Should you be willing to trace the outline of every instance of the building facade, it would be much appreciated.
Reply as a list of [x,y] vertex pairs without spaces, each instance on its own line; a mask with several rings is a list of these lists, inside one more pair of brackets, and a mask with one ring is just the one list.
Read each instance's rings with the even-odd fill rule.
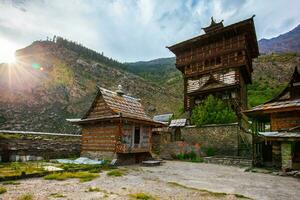
[[139,162],[150,157],[151,147],[151,140],[152,128],[164,126],[162,123],[156,122],[147,116],[142,105],[138,99],[125,95],[120,88],[115,92],[102,88],[98,88],[98,92],[90,108],[83,118],[70,120],[71,123],[79,125],[82,127],[82,133],[81,156],[85,156],[93,158],[110,159],[108,160],[117,159],[117,163],[126,164]]
[[247,109],[247,84],[251,84],[252,63],[252,59],[259,55],[255,29],[254,24],[253,17],[225,27],[222,22],[216,23],[212,17],[211,25],[203,29],[205,34],[196,37],[179,43],[172,46],[166,47],[176,55],[176,68],[181,71],[184,79],[184,107],[186,111],[190,111],[210,94],[229,101],[236,112],[239,113],[241,109]]
[[296,67],[287,87],[277,96],[269,101],[261,105],[255,107],[250,110],[245,111],[245,113],[253,122],[253,161],[254,165],[258,165],[271,166],[281,168],[285,171],[293,169],[300,169],[300,75]]

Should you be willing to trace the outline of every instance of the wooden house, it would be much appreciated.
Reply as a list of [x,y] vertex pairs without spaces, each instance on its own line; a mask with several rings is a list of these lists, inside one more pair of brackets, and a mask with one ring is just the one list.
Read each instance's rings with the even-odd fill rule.
[[125,164],[139,162],[150,157],[151,145],[151,136],[152,128],[164,126],[162,123],[156,122],[147,116],[139,99],[128,96],[123,93],[121,88],[119,85],[119,89],[115,92],[99,87],[94,101],[89,109],[82,119],[75,120],[71,120],[72,123],[82,126],[82,138],[81,155],[93,158],[113,159],[117,159],[119,163]]
[[252,59],[259,55],[255,29],[254,24],[253,17],[243,21],[224,27],[223,21],[216,23],[212,17],[210,26],[203,28],[205,34],[201,35],[168,47],[166,47],[176,55],[176,68],[181,71],[184,79],[184,109],[189,112],[198,104],[210,94],[229,101],[238,115],[241,109],[247,109],[247,84],[251,83],[252,65]]
[[[295,169],[300,169],[300,75],[296,67],[295,70],[288,85],[278,96],[263,104],[255,107],[250,110],[245,111],[245,114],[251,118],[253,122],[253,129],[254,134],[253,139],[253,159],[254,165],[266,165],[280,167],[284,170]],[[265,128],[270,126],[269,130]]]

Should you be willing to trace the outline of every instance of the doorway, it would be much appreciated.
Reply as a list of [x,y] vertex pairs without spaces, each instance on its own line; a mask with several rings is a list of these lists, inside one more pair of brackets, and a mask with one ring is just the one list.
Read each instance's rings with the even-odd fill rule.
[[134,130],[134,145],[136,145],[140,144],[140,127],[138,126],[136,126]]

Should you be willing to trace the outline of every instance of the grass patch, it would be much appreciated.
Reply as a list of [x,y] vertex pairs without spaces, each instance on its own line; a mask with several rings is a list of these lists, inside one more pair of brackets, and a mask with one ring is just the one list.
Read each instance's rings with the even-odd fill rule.
[[10,181],[6,181],[1,184],[6,185],[20,185],[21,183],[20,182]]
[[22,135],[18,134],[10,134],[0,133],[0,139],[18,139],[22,138]]
[[20,200],[33,200],[33,198],[34,198],[32,194],[25,194],[21,196],[17,199]]
[[247,199],[252,199],[250,198],[240,194],[230,194],[222,192],[215,192],[204,189],[201,189],[190,187],[183,185],[180,184],[176,182],[168,182],[169,185],[177,187],[181,187],[182,188],[191,190],[201,192],[206,193],[212,196],[219,197],[224,197],[228,195],[233,195],[238,198]]
[[143,193],[138,193],[134,194],[129,194],[128,196],[135,199],[142,200],[153,200],[157,199],[155,198],[149,194]]
[[113,170],[107,173],[108,176],[112,176],[117,177],[123,176],[125,174],[125,170],[122,170],[117,169]]
[[53,193],[49,195],[50,197],[57,198],[65,198],[66,196],[62,194],[58,193]]
[[59,181],[65,180],[71,178],[76,178],[80,179],[80,182],[85,182],[90,181],[100,176],[99,175],[99,174],[87,172],[63,172],[61,173],[56,173],[50,174],[44,177],[44,179],[49,180],[61,180]]
[[101,188],[93,187],[89,187],[87,191],[88,192],[100,192],[103,191],[99,189]]
[[44,168],[43,170],[41,163],[37,162],[13,162],[9,163],[6,163],[0,164],[0,178],[4,177],[19,176],[26,174],[33,174],[40,173],[44,172]]
[[5,187],[4,187],[0,186],[0,194],[2,194],[8,191],[7,190]]
[[60,164],[59,167],[66,171],[88,171],[92,173],[99,173],[103,170],[108,170],[115,169],[115,167],[111,166],[108,165],[108,161],[106,161],[102,164],[91,165],[85,164]]

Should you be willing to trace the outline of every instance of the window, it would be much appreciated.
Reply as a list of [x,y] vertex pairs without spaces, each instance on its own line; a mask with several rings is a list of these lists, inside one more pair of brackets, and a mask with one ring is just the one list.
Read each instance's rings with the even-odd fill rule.
[[140,127],[135,127],[134,136],[134,144],[139,144],[140,142]]
[[221,63],[221,59],[222,58],[218,57],[216,59],[216,65],[220,65]]

